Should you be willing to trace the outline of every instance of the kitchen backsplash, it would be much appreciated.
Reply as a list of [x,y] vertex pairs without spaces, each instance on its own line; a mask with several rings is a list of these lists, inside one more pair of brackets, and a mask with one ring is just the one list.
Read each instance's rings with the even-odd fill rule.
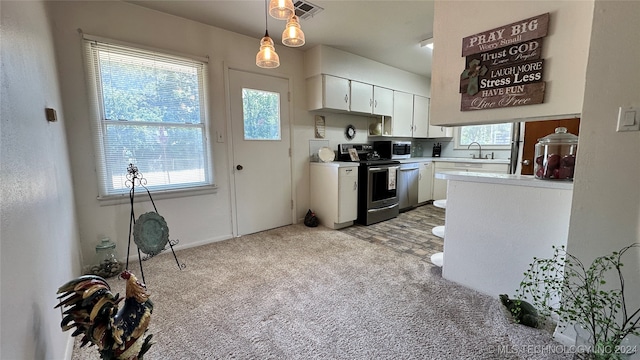
[[[478,147],[474,145],[469,149],[465,148],[461,149],[455,149],[455,143],[454,138],[439,138],[437,139],[414,139],[413,142],[414,146],[418,151],[422,148],[422,154],[416,153],[414,157],[431,157],[432,153],[433,145],[437,143],[441,143],[441,157],[448,157],[471,158],[472,154],[478,154]],[[494,153],[494,159],[508,159],[510,156],[510,150],[483,149],[483,155]]]
[[[368,137],[368,125],[371,119],[370,117],[347,114],[323,112],[318,112],[314,114],[325,116],[325,139],[310,139],[310,157],[313,158],[313,154],[319,146],[328,146],[336,152],[338,144],[347,143],[366,143],[381,139],[380,137]],[[434,143],[438,143],[442,144],[441,157],[451,157],[470,158],[472,153],[477,153],[477,147],[474,146],[470,149],[454,149],[454,138],[436,138],[432,139],[412,139],[412,157],[431,157]],[[483,155],[494,152],[494,159],[508,159],[510,155],[510,150],[483,149]],[[356,128],[356,132],[355,136],[352,140],[348,140],[345,135],[346,126],[351,124]],[[385,137],[384,140],[407,140],[407,138],[403,138]]]

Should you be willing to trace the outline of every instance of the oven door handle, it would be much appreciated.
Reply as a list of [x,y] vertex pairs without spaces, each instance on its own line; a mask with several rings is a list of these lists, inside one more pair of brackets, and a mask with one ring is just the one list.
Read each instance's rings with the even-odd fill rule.
[[396,203],[389,206],[381,208],[371,209],[367,211],[370,212],[376,212],[391,209],[400,205],[397,203]]
[[384,170],[385,171],[388,169],[386,168],[375,167],[372,167],[368,168],[368,170],[369,172],[382,171]]

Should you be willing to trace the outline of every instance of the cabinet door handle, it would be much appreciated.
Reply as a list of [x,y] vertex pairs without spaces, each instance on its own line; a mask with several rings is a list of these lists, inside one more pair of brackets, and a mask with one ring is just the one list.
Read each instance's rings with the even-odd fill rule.
[[374,105],[374,107],[378,108],[377,107],[377,100],[375,100]]
[[348,101],[348,95],[345,95],[345,103],[349,102]]
[[358,183],[355,181],[354,182],[354,188],[353,189],[354,191],[357,190]]

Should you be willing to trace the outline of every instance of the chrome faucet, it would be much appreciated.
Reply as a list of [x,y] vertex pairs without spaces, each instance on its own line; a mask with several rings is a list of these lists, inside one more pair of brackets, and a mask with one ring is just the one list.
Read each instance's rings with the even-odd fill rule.
[[[477,158],[480,159],[482,158],[482,150],[481,145],[477,142],[471,142],[468,147],[469,150],[471,146],[471,145],[475,144],[478,145],[479,149],[479,153]],[[472,153],[472,158],[476,158],[474,153],[473,155]]]

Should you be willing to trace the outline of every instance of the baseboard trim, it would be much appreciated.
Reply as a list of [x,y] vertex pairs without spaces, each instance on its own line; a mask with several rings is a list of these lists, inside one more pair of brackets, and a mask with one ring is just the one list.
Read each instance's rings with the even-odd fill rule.
[[70,335],[69,334],[66,346],[64,359],[67,360],[71,360],[73,355],[73,350],[75,339],[75,338]]
[[[179,243],[173,247],[174,251],[191,248],[217,242],[228,240],[233,238],[232,234],[229,234],[207,239],[201,241],[193,242],[187,244],[183,244]],[[137,255],[129,256],[129,262],[134,263],[138,261]],[[168,250],[163,251],[160,255],[162,254],[171,253],[170,247]]]

